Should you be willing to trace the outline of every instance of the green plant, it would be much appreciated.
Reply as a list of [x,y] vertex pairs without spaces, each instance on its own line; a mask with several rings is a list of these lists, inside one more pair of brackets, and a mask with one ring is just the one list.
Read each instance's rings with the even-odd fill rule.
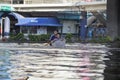
[[42,34],[41,37],[41,41],[47,41],[49,39],[50,35]]
[[28,36],[30,41],[35,41],[36,42],[43,41],[47,41],[49,39],[50,35],[48,34],[42,34],[40,35],[30,35]]
[[108,36],[104,37],[101,37],[92,39],[88,42],[100,43],[107,43],[112,41],[112,39]]
[[69,34],[66,34],[65,38],[67,42],[71,42],[72,40],[73,35],[71,33],[67,33]]
[[104,37],[104,41],[107,42],[111,42],[112,40],[113,39],[109,36],[105,36],[107,37]]
[[14,37],[14,34],[12,33],[10,33],[10,37]]
[[15,36],[14,37],[11,33],[10,38],[11,40],[20,41],[25,40],[24,35],[23,33],[19,33]]
[[113,40],[116,41],[120,41],[120,35],[119,37],[117,37]]
[[39,40],[40,36],[36,35],[30,35],[28,36],[30,41],[39,41],[40,39]]

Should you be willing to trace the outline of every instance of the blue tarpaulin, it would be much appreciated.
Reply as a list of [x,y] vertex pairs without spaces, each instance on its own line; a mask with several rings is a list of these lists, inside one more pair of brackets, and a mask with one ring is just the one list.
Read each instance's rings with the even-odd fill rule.
[[18,19],[18,23],[16,23],[16,26],[49,26],[58,27],[63,25],[61,24],[60,24],[59,20],[57,18],[53,17],[39,17],[35,18],[31,17],[26,17],[28,18],[22,18]]
[[15,12],[10,12],[12,13],[7,14],[13,16],[17,19],[23,18],[25,17],[20,14]]

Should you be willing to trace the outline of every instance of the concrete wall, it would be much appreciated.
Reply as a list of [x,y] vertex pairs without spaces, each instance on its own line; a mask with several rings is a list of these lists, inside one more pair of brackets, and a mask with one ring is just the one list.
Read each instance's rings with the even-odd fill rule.
[[75,28],[77,28],[76,25],[77,22],[75,21],[64,20],[63,23],[63,28],[62,32],[65,33],[78,33],[78,29]]

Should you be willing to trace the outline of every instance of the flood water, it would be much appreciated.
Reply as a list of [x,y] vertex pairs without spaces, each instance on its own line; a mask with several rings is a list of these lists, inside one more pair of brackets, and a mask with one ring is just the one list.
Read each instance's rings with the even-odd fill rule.
[[120,49],[118,50],[111,50],[108,52],[108,56],[105,57],[110,59],[111,60],[106,60],[104,61],[106,66],[104,72],[104,77],[105,75],[104,80],[120,80]]
[[83,49],[82,51],[78,52],[55,51],[37,50],[39,51],[32,50],[28,50],[24,51],[20,50],[14,50],[10,51],[2,50],[0,52],[0,80],[12,80],[25,78],[26,76],[30,78],[27,80],[120,80],[120,50],[106,50],[102,48],[100,50],[100,48],[98,49]]
[[9,51],[0,50],[0,80],[11,80],[9,76],[10,74],[6,72],[10,69],[10,65],[9,56],[10,56],[8,52]]

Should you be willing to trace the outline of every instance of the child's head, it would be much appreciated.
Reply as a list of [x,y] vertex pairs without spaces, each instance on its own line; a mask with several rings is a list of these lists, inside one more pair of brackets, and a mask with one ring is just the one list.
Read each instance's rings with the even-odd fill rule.
[[58,34],[58,31],[56,30],[55,29],[54,34]]

